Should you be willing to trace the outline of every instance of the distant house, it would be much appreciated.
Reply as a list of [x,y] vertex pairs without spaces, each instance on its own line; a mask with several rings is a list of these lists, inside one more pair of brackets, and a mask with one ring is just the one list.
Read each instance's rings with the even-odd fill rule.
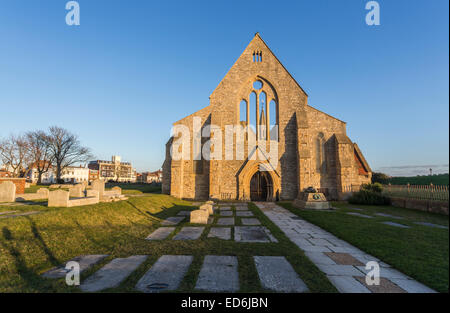
[[[85,181],[89,181],[90,174],[88,168],[81,166],[69,166],[62,170],[61,179],[66,183],[80,183]],[[42,174],[41,183],[46,184],[51,184],[57,182],[56,176],[56,172],[55,168],[50,164],[48,171]],[[26,177],[29,182],[36,183],[38,180],[39,173],[38,173],[36,164],[31,164],[28,169]]]
[[142,183],[161,183],[162,181],[162,171],[160,170],[153,172],[146,172],[139,174],[139,179],[138,181]]
[[109,180],[121,182],[136,182],[136,171],[129,162],[121,162],[121,156],[113,156],[111,161],[102,160],[98,160],[92,161],[87,165],[90,170],[96,170],[99,174],[99,178],[109,181]]

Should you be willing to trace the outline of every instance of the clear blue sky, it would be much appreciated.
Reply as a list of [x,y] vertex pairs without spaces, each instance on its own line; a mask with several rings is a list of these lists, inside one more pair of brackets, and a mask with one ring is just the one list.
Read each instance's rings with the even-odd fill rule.
[[208,105],[208,97],[241,53],[257,31],[289,71],[309,95],[309,104],[347,122],[348,136],[357,142],[373,169],[394,166],[425,165],[449,165],[449,5],[447,0],[411,0],[379,1],[381,9],[381,26],[370,27],[365,24],[365,0],[255,1],[143,1],[79,0],[81,11],[81,25],[69,27],[65,23],[65,0],[28,1],[22,0],[0,0],[0,136],[58,125],[78,134],[83,144],[90,147],[97,158],[108,159],[115,153],[133,164],[139,171],[160,169],[164,156],[164,146],[169,136],[171,123]]

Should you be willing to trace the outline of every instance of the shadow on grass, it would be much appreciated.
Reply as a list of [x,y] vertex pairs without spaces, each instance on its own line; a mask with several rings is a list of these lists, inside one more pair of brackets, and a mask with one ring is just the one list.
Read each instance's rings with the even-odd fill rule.
[[0,243],[5,250],[7,250],[12,258],[17,272],[24,282],[30,291],[39,292],[44,291],[44,288],[50,287],[46,284],[42,284],[42,278],[31,269],[27,267],[26,262],[22,254],[14,246],[13,242],[14,238],[11,232],[7,227],[3,227],[2,230],[3,236],[7,242],[3,243],[1,240]]

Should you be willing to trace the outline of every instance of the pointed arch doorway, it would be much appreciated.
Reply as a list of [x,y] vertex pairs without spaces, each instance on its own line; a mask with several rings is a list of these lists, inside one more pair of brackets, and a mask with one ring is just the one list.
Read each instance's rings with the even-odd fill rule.
[[272,201],[273,186],[272,179],[270,175],[266,172],[262,171],[257,171],[252,177],[250,181],[250,197],[251,201]]

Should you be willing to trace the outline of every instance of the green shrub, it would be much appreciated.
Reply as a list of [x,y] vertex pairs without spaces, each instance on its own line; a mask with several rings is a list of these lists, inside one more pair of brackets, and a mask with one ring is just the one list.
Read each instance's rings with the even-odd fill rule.
[[378,183],[375,183],[371,184],[365,184],[361,186],[362,191],[363,190],[370,191],[377,193],[381,193],[383,191],[383,187],[382,184]]
[[358,192],[354,193],[349,199],[348,202],[354,204],[380,205],[389,205],[390,203],[390,198],[384,196],[379,192],[372,191],[370,190],[363,189]]

